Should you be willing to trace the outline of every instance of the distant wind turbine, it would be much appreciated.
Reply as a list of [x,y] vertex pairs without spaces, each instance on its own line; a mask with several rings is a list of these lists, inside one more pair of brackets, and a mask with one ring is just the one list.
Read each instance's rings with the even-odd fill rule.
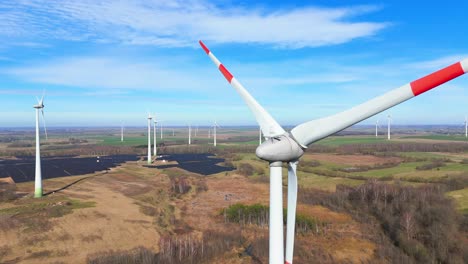
[[154,140],[153,138],[154,143],[153,148],[153,154],[156,160],[157,158],[157,135],[156,126],[158,122],[155,117],[155,119],[153,123],[153,134],[154,132],[153,136]]
[[219,128],[219,126],[215,120],[213,127],[214,135],[214,139],[213,143],[214,141],[214,145],[216,148],[217,144],[217,135],[216,130],[218,126]]
[[468,138],[468,118],[466,115],[465,117],[465,123],[464,121],[465,127],[465,137]]
[[379,120],[377,120],[375,124],[375,136],[377,139],[378,135],[378,130]]
[[123,122],[121,122],[121,142],[123,142],[123,133],[124,127],[123,126]]
[[149,112],[148,114],[148,144],[148,148],[147,163],[150,164],[151,164],[151,122],[152,118]]
[[35,187],[34,196],[35,198],[39,198],[43,196],[42,182],[41,167],[40,148],[39,125],[39,111],[41,111],[42,115],[44,130],[47,141],[47,133],[44,116],[44,103],[43,105],[44,97],[44,92],[41,99],[37,99],[38,103],[38,104],[33,106],[36,110],[36,148],[35,171]]
[[191,124],[189,124],[189,130],[188,137],[189,135],[188,140],[188,144],[191,145]]
[[391,124],[392,118],[390,114],[387,117],[388,125],[387,123],[388,132],[387,139],[390,140],[391,138]]

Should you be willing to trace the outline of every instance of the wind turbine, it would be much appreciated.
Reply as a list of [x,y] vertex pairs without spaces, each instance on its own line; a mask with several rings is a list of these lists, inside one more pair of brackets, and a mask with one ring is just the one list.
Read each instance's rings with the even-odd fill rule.
[[162,121],[164,120],[159,120],[160,124],[160,135],[161,133],[160,138],[163,139],[163,128]]
[[[239,94],[253,113],[267,140],[256,149],[256,154],[260,159],[270,162],[270,203],[269,226],[269,264],[292,263],[293,255],[296,206],[297,196],[297,178],[296,171],[298,160],[303,154],[308,145],[333,134],[418,95],[459,76],[468,71],[468,59],[461,61],[422,78],[407,84],[345,111],[323,118],[303,123],[293,128],[289,133],[284,130],[262,106],[254,99],[242,85],[221,63],[200,40],[200,45],[230,84]],[[283,224],[282,165],[283,161],[288,163],[288,198],[286,248],[286,256],[284,259],[283,242]]]
[[121,142],[123,142],[123,133],[124,127],[123,126],[123,122],[121,122]]
[[213,127],[214,137],[214,141],[213,141],[214,143],[215,148],[217,145],[217,135],[216,130],[218,126],[219,128],[219,126],[215,120]]
[[156,126],[158,122],[155,117],[153,124],[153,139],[154,143],[153,150],[153,154],[155,158],[156,160],[157,158],[157,149],[156,144],[157,146],[157,142],[156,138],[157,138]]
[[388,131],[387,140],[390,140],[391,138],[391,126],[392,116],[389,114],[387,117],[387,129]]
[[188,137],[189,135],[188,140],[188,144],[191,145],[191,124],[189,124],[189,128]]
[[36,148],[35,171],[35,187],[34,196],[35,198],[39,198],[43,196],[42,182],[41,167],[40,148],[39,117],[39,111],[41,111],[46,139],[47,141],[47,133],[44,116],[44,103],[43,105],[44,97],[44,92],[41,98],[41,100],[37,99],[38,103],[38,104],[33,106],[36,110],[36,123],[35,121],[36,129]]
[[378,138],[378,130],[379,120],[377,120],[375,124],[375,137]]
[[152,118],[149,112],[148,114],[148,145],[148,152],[147,159],[148,159],[147,163],[150,164],[151,164],[151,122]]
[[465,123],[464,121],[465,127],[465,137],[468,138],[468,118],[466,115],[465,117]]
[[208,127],[208,138],[211,138],[211,129],[212,128]]

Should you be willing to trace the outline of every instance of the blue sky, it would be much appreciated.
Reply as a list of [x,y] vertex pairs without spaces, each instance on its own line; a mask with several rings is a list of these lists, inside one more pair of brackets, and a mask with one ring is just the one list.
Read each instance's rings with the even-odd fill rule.
[[[422,4],[412,1],[367,2],[363,1],[278,1],[221,1],[82,0],[0,1],[0,127],[33,126],[35,97],[46,90],[45,111],[48,126],[100,126],[119,125],[121,121],[132,126],[146,125],[147,110],[154,112],[168,124],[181,125],[188,123],[206,125],[216,120],[222,125],[254,125],[255,120],[240,98],[214,66],[198,44],[200,38],[263,106],[283,125],[293,125],[339,112],[441,68],[468,57],[466,12],[468,5],[465,1],[428,1]],[[468,75],[453,81],[390,110],[395,124],[461,124],[468,113]],[[368,124],[385,119],[386,112],[361,123]]]

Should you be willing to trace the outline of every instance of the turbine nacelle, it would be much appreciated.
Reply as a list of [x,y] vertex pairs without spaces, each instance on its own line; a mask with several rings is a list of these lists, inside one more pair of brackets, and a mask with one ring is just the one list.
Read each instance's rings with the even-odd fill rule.
[[257,157],[263,160],[271,162],[277,162],[279,161],[284,162],[288,162],[298,160],[304,153],[304,149],[294,140],[288,135],[282,135],[277,137],[272,137],[267,140],[257,147],[256,152]]

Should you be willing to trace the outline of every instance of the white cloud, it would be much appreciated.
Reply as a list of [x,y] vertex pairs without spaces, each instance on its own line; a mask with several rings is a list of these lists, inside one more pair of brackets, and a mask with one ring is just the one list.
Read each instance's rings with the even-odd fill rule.
[[250,43],[269,44],[277,47],[290,48],[312,47],[345,43],[357,38],[372,36],[390,24],[385,22],[373,22],[356,18],[357,16],[376,11],[376,6],[358,6],[342,8],[327,8],[311,7],[274,9],[257,7],[221,7],[201,0],[185,1],[180,0],[166,1],[123,0],[119,1],[107,0],[21,0],[13,2],[0,4],[0,34],[10,36],[38,36],[42,38],[53,38],[71,40],[89,40],[144,45],[171,46],[169,47],[193,46],[197,39],[220,43]]

